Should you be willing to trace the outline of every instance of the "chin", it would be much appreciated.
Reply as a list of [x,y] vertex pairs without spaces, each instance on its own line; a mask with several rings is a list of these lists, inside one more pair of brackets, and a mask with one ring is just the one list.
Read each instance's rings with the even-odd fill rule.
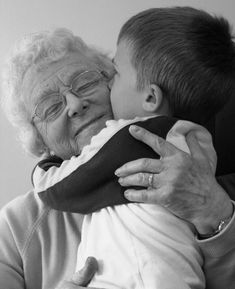
[[76,146],[79,147],[79,150],[75,150],[79,153],[77,154],[80,154],[83,147],[91,143],[91,138],[99,133],[102,129],[106,127],[106,121],[112,119],[112,117],[108,116],[104,116],[104,117],[93,123],[84,129],[82,131],[76,138]]
[[108,118],[103,118],[96,122],[95,122],[89,126],[86,130],[87,131],[88,139],[90,136],[90,139],[95,135],[99,133],[102,129],[106,127],[106,121],[110,119],[110,118],[106,117]]

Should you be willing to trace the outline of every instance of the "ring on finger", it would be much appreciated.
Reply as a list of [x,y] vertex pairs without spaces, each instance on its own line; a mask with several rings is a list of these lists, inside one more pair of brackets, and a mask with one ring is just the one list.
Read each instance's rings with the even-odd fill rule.
[[154,175],[152,172],[150,175],[149,173],[148,181],[149,187],[153,187],[153,179]]

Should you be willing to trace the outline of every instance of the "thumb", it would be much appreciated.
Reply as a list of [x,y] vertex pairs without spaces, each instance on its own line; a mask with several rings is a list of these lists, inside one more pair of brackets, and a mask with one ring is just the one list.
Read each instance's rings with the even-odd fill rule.
[[95,273],[97,272],[98,268],[98,264],[97,260],[93,257],[88,257],[83,268],[79,271],[74,274],[71,281],[80,286],[84,286],[84,287],[88,285],[92,279]]
[[186,136],[186,141],[189,148],[191,154],[193,158],[198,159],[204,159],[206,157],[198,141],[195,136],[195,133],[192,131],[190,131]]
[[181,151],[179,149],[174,146],[174,145],[162,138],[156,135],[141,127],[133,125],[131,125],[129,129],[130,134],[136,139],[141,141],[149,146],[157,153],[162,157],[167,157],[165,156],[174,155],[177,151]]
[[216,170],[217,161],[217,157],[216,152],[213,146],[212,140],[210,135],[209,134],[206,142],[204,139],[204,143],[200,144],[193,131],[190,131],[186,136],[186,141],[188,145],[191,155],[193,158],[195,160],[200,164],[206,167],[211,169],[214,174]]

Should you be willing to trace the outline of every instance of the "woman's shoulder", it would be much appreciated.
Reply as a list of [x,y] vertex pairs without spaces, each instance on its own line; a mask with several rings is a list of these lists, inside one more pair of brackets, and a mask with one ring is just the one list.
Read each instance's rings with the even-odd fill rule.
[[13,224],[12,225],[19,223],[24,224],[28,224],[28,226],[31,222],[33,224],[36,220],[42,216],[42,214],[47,212],[51,209],[47,207],[39,200],[39,199],[36,194],[32,191],[29,192],[23,195],[19,196],[8,203],[1,209],[0,214],[0,219],[4,219],[8,222]]
[[11,235],[19,250],[22,251],[26,250],[31,241],[36,237],[40,235],[43,236],[49,234],[53,235],[60,230],[60,231],[64,230],[65,233],[75,230],[80,231],[83,218],[82,215],[63,212],[54,210],[45,205],[39,198],[37,194],[31,191],[13,200],[3,207],[0,212],[0,231]]
[[[28,288],[42,288],[42,284],[45,284],[45,288],[52,288],[50,284],[55,284],[57,280],[65,279],[73,273],[77,249],[81,235],[82,216],[78,214],[73,214],[54,210],[43,204],[43,203],[34,192],[30,192],[15,199],[2,208],[0,212],[0,275],[1,283],[6,284],[4,288],[16,288],[11,284],[17,280],[20,289],[26,286]],[[63,264],[63,266],[58,266],[58,264]]]

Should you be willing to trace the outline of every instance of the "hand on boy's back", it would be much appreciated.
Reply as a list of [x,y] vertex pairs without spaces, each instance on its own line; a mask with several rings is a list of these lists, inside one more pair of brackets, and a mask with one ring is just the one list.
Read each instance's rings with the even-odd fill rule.
[[101,289],[103,288],[87,287],[96,272],[97,272],[98,268],[98,264],[96,259],[92,257],[88,257],[86,261],[85,265],[82,270],[81,270],[77,272],[72,276],[71,280],[62,281],[58,287],[55,289],[80,289],[84,288],[97,289]]
[[129,128],[132,136],[148,145],[161,156],[161,159],[141,159],[130,162],[124,165],[116,171],[116,176],[121,177],[119,181],[122,186],[132,186],[136,185],[144,187],[142,190],[138,190],[130,189],[125,192],[125,196],[129,201],[161,204],[177,216],[192,223],[196,228],[199,234],[205,234],[215,230],[221,220],[225,219],[231,216],[233,211],[233,207],[230,199],[224,190],[218,184],[212,171],[208,160],[201,149],[192,131],[186,137],[186,139],[191,155],[185,153],[163,139],[141,128],[135,128],[134,126]]

